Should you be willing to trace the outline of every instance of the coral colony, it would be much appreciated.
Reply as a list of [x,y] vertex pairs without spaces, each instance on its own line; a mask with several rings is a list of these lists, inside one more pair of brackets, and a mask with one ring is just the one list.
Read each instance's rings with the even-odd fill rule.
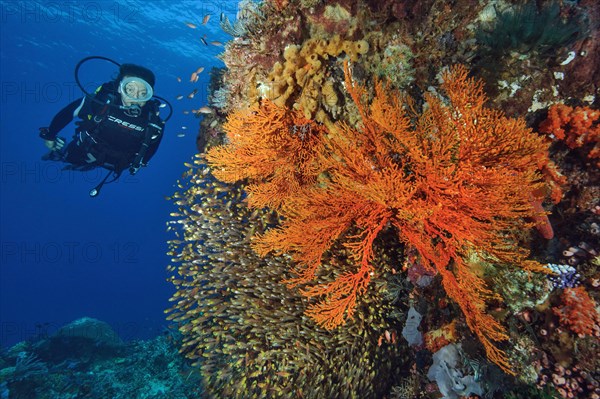
[[597,167],[599,133],[597,95],[600,67],[596,56],[600,6],[594,2],[513,5],[463,0],[450,5],[444,2],[271,0],[260,3],[242,2],[236,23],[222,21],[223,28],[233,37],[220,56],[227,68],[213,73],[211,102],[215,110],[200,123],[197,155],[172,198],[178,210],[173,213],[170,272],[177,291],[167,312],[183,336],[182,354],[195,362],[208,395],[234,397],[454,398],[465,397],[547,398],[600,398],[598,324],[600,177]]

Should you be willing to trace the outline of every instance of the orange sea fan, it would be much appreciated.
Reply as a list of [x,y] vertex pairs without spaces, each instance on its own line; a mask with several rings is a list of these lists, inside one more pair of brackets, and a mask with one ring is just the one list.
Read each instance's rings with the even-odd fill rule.
[[315,160],[322,145],[321,137],[326,131],[324,126],[311,120],[305,119],[302,112],[291,110],[277,106],[267,99],[259,105],[230,114],[224,126],[229,144],[210,149],[207,155],[207,160],[214,168],[214,176],[226,182],[234,182],[244,179],[248,179],[249,204],[258,207],[279,208],[283,200],[300,189],[314,184],[320,170]]
[[485,299],[495,296],[466,260],[473,251],[530,270],[543,271],[543,266],[527,259],[528,251],[518,246],[517,232],[533,225],[523,221],[536,215],[529,195],[544,186],[539,170],[540,159],[547,164],[547,143],[526,127],[524,120],[507,118],[500,112],[483,107],[485,99],[481,83],[467,77],[467,69],[458,66],[443,74],[442,88],[448,97],[449,105],[437,96],[426,94],[427,107],[420,114],[410,99],[403,98],[379,82],[375,87],[375,95],[369,106],[365,89],[353,83],[346,67],[346,88],[356,104],[361,117],[360,129],[341,123],[332,128],[326,141],[326,149],[319,158],[320,164],[329,171],[327,186],[304,191],[288,199],[281,208],[284,221],[281,227],[269,231],[255,242],[258,253],[290,253],[298,264],[292,285],[312,282],[325,252],[344,234],[357,229],[360,233],[343,240],[358,268],[355,272],[346,272],[331,283],[304,288],[303,294],[310,297],[324,295],[325,299],[312,305],[306,313],[326,328],[333,328],[352,316],[357,298],[366,288],[374,269],[371,263],[374,240],[383,229],[394,227],[400,239],[418,250],[425,266],[440,273],[443,285],[449,296],[461,307],[468,325],[480,338],[490,359],[509,373],[510,368],[505,355],[494,343],[508,338],[503,326],[485,311]]
[[[448,99],[425,94],[426,106],[420,112],[412,100],[376,82],[374,97],[369,101],[366,89],[354,83],[346,65],[346,87],[362,119],[358,128],[343,123],[322,125],[306,119],[300,112],[277,107],[268,100],[253,108],[232,113],[225,127],[230,144],[210,150],[207,158],[215,169],[214,176],[229,182],[248,179],[250,206],[275,208],[283,218],[282,224],[258,237],[253,244],[258,254],[290,254],[296,263],[295,277],[287,281],[290,286],[309,283],[300,291],[307,297],[322,297],[308,308],[307,314],[326,329],[334,328],[352,316],[359,296],[364,293],[375,270],[373,263],[373,243],[383,230],[394,229],[399,239],[418,251],[423,267],[440,273],[445,291],[460,307],[471,330],[476,333],[486,349],[489,359],[509,373],[510,368],[505,354],[495,344],[508,338],[502,325],[486,312],[486,300],[495,296],[469,262],[470,255],[477,254],[529,270],[543,271],[541,264],[527,260],[528,251],[517,244],[520,232],[534,225],[527,221],[544,216],[532,206],[531,194],[543,191],[544,185],[540,170],[554,170],[547,154],[548,143],[527,128],[523,120],[506,118],[501,112],[484,108],[485,97],[481,83],[467,77],[467,70],[459,65],[444,73],[442,88]],[[329,284],[313,284],[324,256],[337,241],[344,245],[356,270],[345,270]]]

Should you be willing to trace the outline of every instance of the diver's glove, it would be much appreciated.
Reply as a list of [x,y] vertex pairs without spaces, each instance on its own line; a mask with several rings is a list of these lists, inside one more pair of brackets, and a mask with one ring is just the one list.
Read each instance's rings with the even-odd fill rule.
[[64,139],[60,137],[53,137],[50,133],[48,128],[44,127],[38,129],[40,130],[39,136],[43,139],[46,146],[52,151],[60,151],[63,147],[65,143]]

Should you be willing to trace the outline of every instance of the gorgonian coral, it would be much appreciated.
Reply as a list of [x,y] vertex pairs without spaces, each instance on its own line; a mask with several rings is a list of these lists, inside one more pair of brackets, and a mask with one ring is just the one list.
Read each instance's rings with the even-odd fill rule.
[[227,134],[228,145],[213,148],[207,155],[207,159],[215,168],[214,175],[221,180],[230,183],[245,179],[250,179],[250,185],[246,188],[250,194],[249,199],[251,205],[260,208],[266,206],[277,209],[281,205],[282,201],[302,188],[313,186],[320,171],[316,159],[323,146],[322,136],[327,132],[324,126],[304,117],[302,112],[279,107],[269,100],[264,100],[260,106],[256,106],[230,114],[224,127]]
[[[539,170],[549,164],[546,141],[527,128],[523,120],[506,118],[502,113],[483,106],[485,99],[481,83],[467,77],[467,70],[459,65],[444,73],[442,86],[448,100],[429,94],[425,95],[426,107],[420,112],[412,100],[376,82],[374,98],[369,102],[366,89],[352,81],[349,67],[345,69],[345,85],[362,118],[359,128],[340,123],[329,126],[329,134],[320,136],[325,148],[318,155],[319,170],[326,171],[327,179],[301,190],[287,192],[279,208],[283,223],[258,237],[253,245],[259,254],[290,254],[296,262],[295,277],[287,280],[291,286],[309,283],[301,292],[306,296],[324,298],[308,307],[307,314],[325,328],[332,329],[353,315],[358,296],[364,294],[372,277],[377,271],[373,265],[373,244],[383,231],[393,230],[399,239],[417,250],[427,268],[440,274],[445,291],[461,308],[470,329],[478,335],[490,359],[506,371],[511,372],[505,354],[494,343],[508,338],[503,326],[486,311],[486,300],[496,296],[467,260],[472,253],[529,270],[544,271],[541,265],[528,259],[528,250],[519,246],[518,234],[532,225],[524,220],[538,216],[531,202],[531,194],[545,186]],[[312,285],[326,253],[334,243],[342,241],[357,268],[343,271],[332,281]],[[255,168],[255,153],[237,153],[229,159],[235,170],[245,163],[247,168]],[[255,185],[269,184],[270,174],[255,175],[252,181]],[[225,173],[229,168],[227,161],[218,163],[219,173]],[[277,158],[278,152],[271,148],[270,155]],[[229,133],[242,135],[247,132],[239,130]],[[276,133],[290,135],[289,130]]]

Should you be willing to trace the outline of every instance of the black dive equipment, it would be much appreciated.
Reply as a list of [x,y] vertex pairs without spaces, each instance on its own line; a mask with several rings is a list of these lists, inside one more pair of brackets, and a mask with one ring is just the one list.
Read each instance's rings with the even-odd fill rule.
[[[128,96],[127,86],[133,79],[127,78],[121,82],[120,89],[131,102],[129,105],[121,105],[110,102],[104,102],[97,99],[94,94],[88,93],[84,88],[79,79],[79,70],[84,63],[90,60],[101,60],[110,62],[120,68],[122,65],[109,58],[101,56],[88,56],[79,61],[74,70],[75,80],[78,86],[88,99],[103,106],[118,108],[129,114],[135,115],[141,113],[141,108],[136,102],[146,102],[153,98],[156,98],[169,107],[169,112],[163,123],[169,120],[173,113],[173,107],[167,100],[161,97],[154,95],[152,88],[145,80],[141,79],[142,83],[146,83],[145,90],[142,96]],[[161,131],[162,127],[153,123],[149,123],[142,145],[133,161],[129,167],[130,174],[134,174],[143,166],[142,162],[149,146],[152,140],[157,137],[151,132]],[[107,165],[102,165],[102,167],[108,170],[108,173],[100,183],[89,192],[90,197],[96,197],[99,193],[104,184],[113,182],[119,178],[123,170],[116,169]],[[113,179],[107,180],[112,173]]]

